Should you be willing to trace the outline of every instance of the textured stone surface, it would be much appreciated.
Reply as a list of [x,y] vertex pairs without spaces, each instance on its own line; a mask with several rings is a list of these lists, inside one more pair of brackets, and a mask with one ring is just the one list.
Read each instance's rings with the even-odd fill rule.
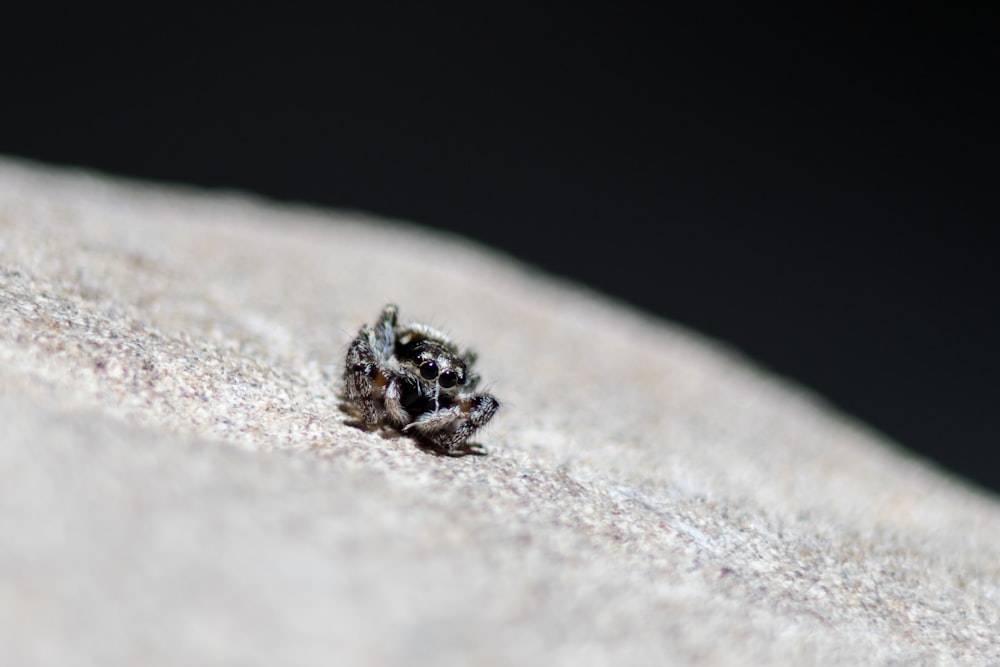
[[[592,664],[1000,664],[1000,505],[964,487],[780,379],[689,331],[645,316],[455,239],[361,215],[276,205],[240,196],[125,183],[0,160],[0,615],[0,664],[243,664],[587,665]],[[505,406],[478,439],[489,455],[447,459],[422,450],[410,438],[356,430],[338,406],[342,354],[353,333],[388,301],[399,303],[403,316],[439,325],[479,351],[482,377]]]

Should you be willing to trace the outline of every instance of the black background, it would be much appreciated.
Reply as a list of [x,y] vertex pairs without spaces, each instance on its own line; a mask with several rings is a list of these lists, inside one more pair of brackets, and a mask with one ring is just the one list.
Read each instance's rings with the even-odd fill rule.
[[583,5],[366,11],[327,4],[321,15],[292,18],[266,14],[211,17],[118,16],[100,29],[65,17],[58,25],[8,21],[4,29],[0,153],[144,178],[246,190],[281,199],[361,209],[459,232],[730,343],[772,369],[796,379],[898,441],[987,487],[1000,490],[997,275],[997,39],[986,10],[960,3],[922,4],[876,11],[863,7],[764,10],[749,5],[650,11]]

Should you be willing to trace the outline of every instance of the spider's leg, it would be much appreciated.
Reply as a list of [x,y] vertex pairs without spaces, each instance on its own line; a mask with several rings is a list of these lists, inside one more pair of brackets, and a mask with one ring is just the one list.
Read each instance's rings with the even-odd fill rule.
[[393,304],[388,304],[383,309],[374,327],[372,341],[374,348],[383,360],[387,360],[393,354],[396,340],[396,329],[398,317],[398,307]]
[[450,408],[427,413],[405,427],[404,430],[414,430],[421,436],[437,446],[451,452],[457,451],[473,433],[492,419],[500,405],[496,398],[488,393],[463,396]]
[[351,344],[346,355],[344,376],[346,397],[360,407],[363,422],[370,427],[380,422],[384,414],[382,402],[385,391],[386,379],[380,369],[380,361],[372,347],[374,336],[372,329],[365,324]]
[[466,376],[465,391],[474,392],[481,378],[479,374],[471,369],[478,357],[477,353],[467,348],[462,354],[461,358],[466,367]]

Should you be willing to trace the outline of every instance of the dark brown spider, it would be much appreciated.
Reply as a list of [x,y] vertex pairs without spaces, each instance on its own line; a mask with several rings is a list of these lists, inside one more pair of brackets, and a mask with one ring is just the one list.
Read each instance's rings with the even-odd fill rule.
[[397,325],[398,307],[391,304],[385,306],[374,326],[363,325],[348,349],[344,373],[346,398],[359,408],[363,423],[369,427],[384,424],[414,435],[449,454],[461,451],[469,437],[493,417],[501,404],[489,393],[474,393],[481,377],[470,369],[477,357],[471,350],[461,351],[444,333],[420,323]]

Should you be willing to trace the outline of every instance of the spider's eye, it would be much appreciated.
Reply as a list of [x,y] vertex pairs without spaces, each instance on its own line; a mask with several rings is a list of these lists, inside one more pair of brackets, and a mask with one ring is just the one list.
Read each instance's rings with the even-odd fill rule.
[[437,377],[438,371],[436,363],[430,360],[420,364],[420,373],[423,378],[428,380],[432,380]]
[[439,385],[444,388],[449,388],[455,386],[457,381],[457,377],[455,373],[451,370],[447,370],[441,374],[439,381]]

